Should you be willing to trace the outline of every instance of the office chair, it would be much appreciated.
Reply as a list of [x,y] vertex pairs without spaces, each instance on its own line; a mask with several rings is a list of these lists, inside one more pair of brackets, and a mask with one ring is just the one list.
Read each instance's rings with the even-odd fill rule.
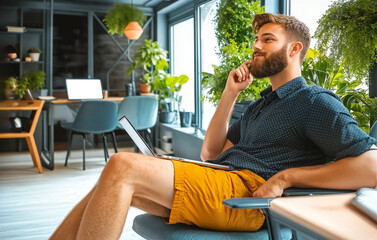
[[109,156],[107,145],[106,133],[111,133],[114,146],[115,152],[117,152],[117,146],[114,131],[117,125],[117,112],[118,108],[117,103],[111,101],[96,100],[90,101],[83,102],[73,123],[62,123],[61,126],[66,129],[70,131],[69,141],[69,145],[64,166],[67,166],[68,159],[70,154],[73,136],[73,135],[78,134],[82,135],[83,139],[83,170],[85,170],[85,154],[86,138],[86,134],[101,134],[103,142],[105,161],[106,163]]
[[[155,125],[157,121],[158,107],[158,101],[156,97],[150,96],[127,96],[120,102],[118,110],[118,119],[125,115],[129,120],[136,130],[140,132],[143,137],[148,143],[151,148],[155,151],[154,146],[151,135],[152,135],[151,130]],[[124,129],[123,128],[118,122],[118,128]],[[134,150],[137,150],[136,146]]]

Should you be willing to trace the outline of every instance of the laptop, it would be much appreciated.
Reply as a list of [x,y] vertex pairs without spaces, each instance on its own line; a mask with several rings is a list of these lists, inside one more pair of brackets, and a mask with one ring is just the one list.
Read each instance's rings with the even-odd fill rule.
[[171,160],[175,160],[184,162],[191,163],[207,167],[215,168],[216,169],[229,170],[229,167],[227,166],[216,164],[201,161],[182,158],[174,156],[162,155],[157,154],[152,151],[152,150],[138,132],[133,126],[128,119],[124,116],[119,119],[119,122],[134,142],[141,152],[142,154],[150,156],[154,156],[162,159]]
[[68,98],[70,100],[86,100],[103,99],[102,85],[100,79],[66,79],[66,86]]
[[352,200],[352,204],[361,211],[365,214],[369,216],[371,218],[377,223],[377,189],[369,188],[360,188],[356,193],[356,197]]

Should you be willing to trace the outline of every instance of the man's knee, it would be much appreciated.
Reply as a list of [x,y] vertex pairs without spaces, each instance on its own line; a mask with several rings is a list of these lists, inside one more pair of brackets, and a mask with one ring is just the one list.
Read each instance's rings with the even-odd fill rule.
[[122,178],[129,177],[135,172],[136,165],[137,161],[136,159],[138,154],[132,153],[120,152],[122,153],[116,153],[111,157],[106,166],[104,170],[106,172],[107,172],[113,176]]

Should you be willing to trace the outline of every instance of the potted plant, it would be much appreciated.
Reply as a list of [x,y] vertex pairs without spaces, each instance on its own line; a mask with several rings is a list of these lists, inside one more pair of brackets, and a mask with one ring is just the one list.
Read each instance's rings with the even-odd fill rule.
[[108,32],[113,35],[117,34],[119,37],[123,37],[125,27],[127,26],[129,22],[134,21],[138,22],[141,26],[143,25],[146,19],[146,18],[141,10],[132,6],[128,4],[116,3],[106,14],[105,18],[103,20],[108,29]]
[[46,95],[47,89],[43,89],[45,82],[45,73],[42,71],[31,71],[24,75],[18,82],[16,90],[16,94],[22,99],[27,92],[28,90],[32,90],[31,94],[33,95],[31,96],[37,97],[42,95]]
[[10,77],[4,80],[4,92],[3,92],[5,99],[14,99],[15,97],[15,92],[17,88],[18,84],[18,78],[13,76],[10,76]]
[[[181,107],[180,106],[182,98],[179,94],[182,87],[189,79],[187,75],[173,76],[167,73],[163,75],[161,75],[154,80],[154,90],[158,92],[159,106],[159,111],[160,109],[159,116],[160,122],[167,123],[172,123],[177,113],[177,110],[179,111]],[[192,113],[184,112],[179,114],[183,116],[182,117],[186,119],[188,114],[190,118]],[[178,109],[173,109],[175,104]]]
[[41,52],[41,50],[39,48],[33,47],[29,49],[28,52],[30,58],[31,56],[32,61],[39,61],[40,56]]
[[[222,94],[225,87],[229,72],[238,67],[247,60],[252,59],[253,50],[251,45],[255,40],[255,36],[251,28],[253,16],[264,12],[264,7],[261,6],[259,1],[237,0],[230,1],[226,0],[221,0],[217,6],[217,13],[214,21],[216,25],[215,30],[219,50],[218,54],[221,60],[219,65],[213,65],[213,73],[202,72],[202,88],[208,90],[207,95],[202,95],[202,99],[206,100],[217,106]],[[238,101],[244,100],[253,100],[260,97],[259,92],[264,89],[269,85],[268,79],[264,78],[254,82],[246,89],[239,94]]]
[[143,78],[140,81],[140,89],[142,93],[149,93],[153,88],[153,82],[155,78],[164,78],[169,66],[166,60],[167,55],[167,51],[159,47],[158,42],[152,42],[152,40],[145,40],[145,44],[140,47],[135,55],[135,58],[131,68],[127,71],[129,75],[133,70],[139,69],[144,72]]

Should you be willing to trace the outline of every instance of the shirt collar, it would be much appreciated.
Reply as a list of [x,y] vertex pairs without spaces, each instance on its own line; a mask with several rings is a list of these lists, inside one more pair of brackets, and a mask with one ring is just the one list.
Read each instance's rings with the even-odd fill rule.
[[[302,87],[307,85],[305,79],[301,76],[298,77],[288,82],[280,87],[274,91],[280,99],[284,98],[286,96],[291,94]],[[260,93],[261,97],[267,97],[268,94],[272,92],[272,86],[270,86],[264,90]]]

